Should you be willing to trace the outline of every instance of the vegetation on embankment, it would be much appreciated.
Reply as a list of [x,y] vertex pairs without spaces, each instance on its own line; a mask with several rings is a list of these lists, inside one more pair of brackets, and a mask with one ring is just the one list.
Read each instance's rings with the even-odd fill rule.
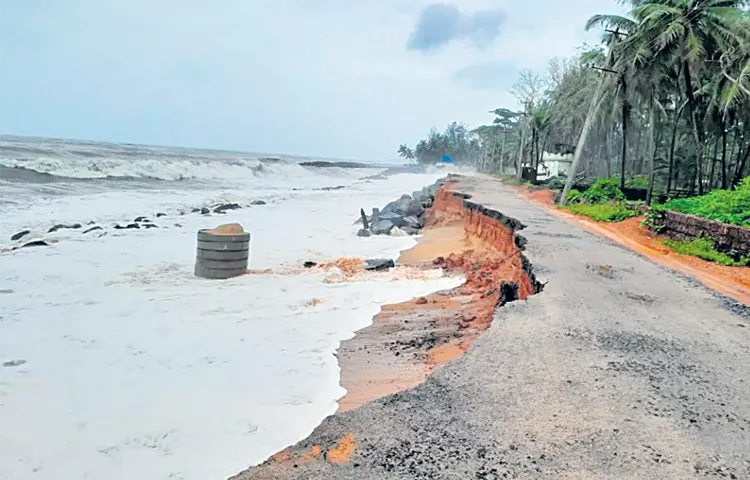
[[726,266],[745,266],[750,265],[750,256],[744,257],[738,260],[736,260],[728,255],[717,251],[714,242],[707,238],[699,238],[688,241],[664,240],[663,243],[678,253],[686,255],[691,255]]
[[638,212],[630,207],[626,201],[623,193],[617,185],[617,179],[609,178],[604,178],[596,181],[592,187],[582,192],[571,190],[568,203],[564,208],[572,213],[585,216],[596,221],[613,222],[619,222],[637,216]]
[[746,227],[750,227],[750,176],[742,181],[736,190],[714,190],[707,194],[702,196],[669,200],[664,204],[663,208],[677,212],[698,216],[717,221]]

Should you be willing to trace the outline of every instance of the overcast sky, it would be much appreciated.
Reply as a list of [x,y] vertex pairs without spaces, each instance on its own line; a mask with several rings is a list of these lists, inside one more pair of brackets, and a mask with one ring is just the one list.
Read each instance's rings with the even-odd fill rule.
[[599,34],[583,32],[583,25],[591,14],[620,11],[614,0],[462,0],[453,4],[403,0],[24,0],[4,2],[0,15],[0,133],[243,150],[371,160],[393,158],[399,142],[414,143],[433,126],[441,127],[455,119],[473,126],[490,121],[489,109],[516,105],[508,91],[522,68],[543,70],[551,56],[570,56],[583,41],[596,42]]

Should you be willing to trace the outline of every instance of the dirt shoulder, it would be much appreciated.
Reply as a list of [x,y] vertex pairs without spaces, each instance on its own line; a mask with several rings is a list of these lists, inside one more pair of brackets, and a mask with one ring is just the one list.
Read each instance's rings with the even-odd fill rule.
[[582,229],[520,197],[514,189],[489,179],[464,178],[456,188],[484,208],[522,221],[527,242],[525,254],[539,276],[550,281],[542,293],[497,309],[492,323],[464,355],[449,362],[416,387],[374,401],[328,418],[306,439],[284,452],[284,456],[236,476],[242,479],[386,479],[420,478],[449,479],[543,478],[558,479],[750,478],[750,326],[746,311],[702,285]]

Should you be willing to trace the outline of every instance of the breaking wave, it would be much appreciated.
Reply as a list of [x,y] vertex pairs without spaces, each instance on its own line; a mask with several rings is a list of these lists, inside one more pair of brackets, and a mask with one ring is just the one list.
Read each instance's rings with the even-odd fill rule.
[[173,148],[46,139],[29,140],[0,138],[0,178],[11,181],[37,183],[47,183],[59,180],[86,180],[97,179],[178,181],[183,180],[211,180],[234,179],[245,177],[263,177],[271,175],[290,176],[303,176],[313,170],[324,168],[329,171],[379,167],[352,162],[321,161],[288,156],[266,157],[237,152]]

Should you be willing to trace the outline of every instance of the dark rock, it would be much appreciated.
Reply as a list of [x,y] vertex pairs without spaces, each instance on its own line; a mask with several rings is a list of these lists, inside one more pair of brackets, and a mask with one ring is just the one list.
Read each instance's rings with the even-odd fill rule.
[[48,230],[48,233],[52,233],[61,229],[78,229],[82,227],[83,226],[79,223],[76,223],[72,224],[58,224],[52,227]]
[[366,230],[369,229],[369,225],[367,217],[364,211],[364,209],[360,209],[360,214],[364,229]]
[[426,215],[423,214],[422,216],[418,217],[419,229],[420,227],[420,229],[425,227],[427,218]]
[[331,191],[340,190],[346,188],[345,186],[341,185],[333,187],[324,187],[320,188],[320,190],[325,191]]
[[415,235],[419,233],[419,229],[414,228],[406,226],[402,227],[400,227],[402,231],[403,231],[409,235]]
[[96,224],[96,222],[92,220],[93,221],[90,221],[86,224],[88,225],[92,225]]
[[206,207],[202,207],[204,208],[201,208],[200,213],[204,215],[209,214],[210,214],[210,210]]
[[159,228],[159,226],[155,224],[151,223],[144,223],[142,226],[147,229],[155,228]]
[[404,218],[403,216],[393,212],[384,212],[379,214],[376,220],[387,220],[391,222],[395,226],[400,227],[404,225]]
[[381,212],[380,211],[378,208],[373,208],[372,211],[371,220],[373,220],[373,221],[378,218]]
[[235,203],[229,203],[227,204],[223,204],[218,206],[213,209],[214,213],[226,213],[226,210],[231,210],[240,209],[241,207],[239,204]]
[[418,305],[423,305],[428,303],[428,300],[424,297],[419,297],[416,301],[415,303]]
[[140,225],[135,223],[132,223],[125,226],[122,226],[118,224],[117,224],[113,227],[118,230],[127,229],[140,229]]
[[22,359],[16,359],[18,360],[14,360],[3,362],[2,366],[5,367],[15,367],[20,366],[26,363],[27,363],[27,361]]
[[423,214],[424,208],[420,202],[407,195],[403,195],[399,200],[390,203],[384,207],[383,212],[395,213],[402,216],[413,216],[417,217]]
[[182,228],[183,226],[182,224],[176,223],[173,225],[178,228]]
[[103,230],[104,229],[100,226],[94,226],[82,232],[84,234],[86,234],[93,231],[99,230]]
[[135,219],[134,220],[135,223],[144,222],[150,222],[150,221],[147,217],[143,216],[140,216]]
[[395,225],[389,220],[385,220],[379,219],[371,224],[371,232],[376,235],[388,235]]
[[15,241],[20,239],[24,236],[30,233],[30,230],[24,230],[15,234],[10,237],[11,241]]
[[159,218],[167,215],[166,213],[160,212],[156,214],[156,218]]
[[251,205],[267,205],[267,202],[266,202],[262,200],[253,200],[255,201],[251,202]]
[[197,213],[201,211],[201,209],[199,208],[193,208],[191,211],[191,213]]
[[358,237],[370,237],[372,234],[369,230],[365,229],[360,229],[357,234]]
[[423,207],[427,208],[433,205],[434,194],[425,189],[422,190],[414,192],[412,196],[413,198],[421,203]]
[[318,263],[311,261],[305,261],[303,265],[304,268],[312,268],[318,265],[316,264]]
[[396,266],[392,259],[367,259],[366,262],[365,270],[372,271],[378,271],[387,270]]
[[402,221],[403,223],[402,228],[404,227],[408,227],[414,229],[419,229],[423,227],[420,224],[420,220],[416,217],[410,216],[406,216],[408,217],[403,217]]
[[44,246],[49,246],[50,244],[43,240],[35,240],[37,241],[32,241],[22,245],[19,247],[15,247],[14,250],[16,249],[23,248],[31,247]]

